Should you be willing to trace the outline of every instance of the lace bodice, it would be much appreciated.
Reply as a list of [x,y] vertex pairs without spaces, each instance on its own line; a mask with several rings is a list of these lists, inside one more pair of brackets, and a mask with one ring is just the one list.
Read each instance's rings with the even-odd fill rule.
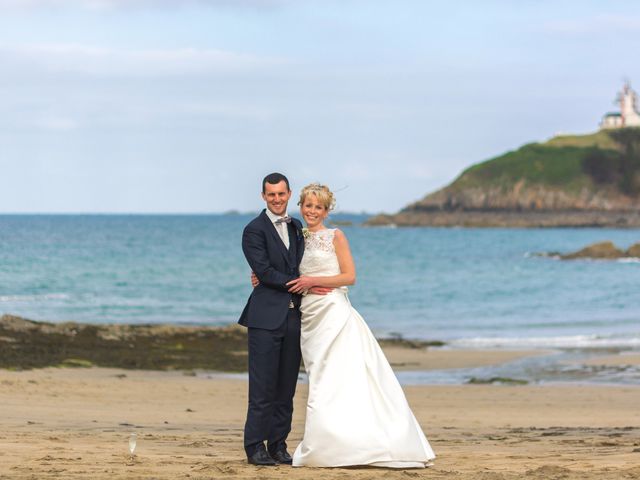
[[333,242],[336,229],[324,229],[317,232],[306,231],[305,236],[305,251],[300,266],[300,274],[310,276],[331,276],[340,274],[340,269]]

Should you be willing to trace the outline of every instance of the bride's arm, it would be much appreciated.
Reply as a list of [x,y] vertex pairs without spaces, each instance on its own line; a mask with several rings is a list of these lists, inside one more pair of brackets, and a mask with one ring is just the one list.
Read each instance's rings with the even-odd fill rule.
[[347,238],[341,230],[336,229],[333,242],[341,273],[333,276],[302,276],[297,279],[287,283],[290,287],[289,292],[299,293],[312,287],[324,287],[335,288],[343,286],[355,284],[356,278],[355,265],[350,250]]

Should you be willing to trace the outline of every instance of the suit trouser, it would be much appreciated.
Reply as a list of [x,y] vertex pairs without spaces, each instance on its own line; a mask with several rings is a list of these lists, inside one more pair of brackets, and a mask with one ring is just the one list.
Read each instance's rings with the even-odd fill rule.
[[293,401],[301,362],[300,341],[300,309],[289,309],[286,321],[276,330],[267,330],[255,328],[248,328],[249,378],[249,400],[247,418],[244,431],[244,444],[247,455],[251,455],[266,439],[268,452],[273,453],[286,447],[286,439],[290,431],[293,411]]

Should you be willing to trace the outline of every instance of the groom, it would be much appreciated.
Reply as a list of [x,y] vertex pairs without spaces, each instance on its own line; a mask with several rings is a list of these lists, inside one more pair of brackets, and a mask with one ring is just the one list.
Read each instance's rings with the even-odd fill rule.
[[267,208],[248,224],[243,231],[242,248],[246,259],[260,283],[254,289],[241,315],[239,323],[248,328],[249,382],[249,400],[247,417],[244,432],[244,446],[249,464],[262,465],[291,464],[292,459],[287,450],[286,439],[291,429],[293,402],[301,358],[300,345],[300,295],[288,293],[287,282],[299,277],[299,266],[304,250],[304,241],[301,222],[287,215],[287,207],[291,192],[288,179],[280,173],[272,173],[263,179],[262,196]]

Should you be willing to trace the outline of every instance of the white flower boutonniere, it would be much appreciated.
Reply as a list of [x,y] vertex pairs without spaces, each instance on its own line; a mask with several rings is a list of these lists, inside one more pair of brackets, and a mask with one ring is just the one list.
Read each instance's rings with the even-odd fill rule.
[[302,234],[305,239],[309,237],[310,236],[310,232],[308,228],[304,227],[302,229]]

